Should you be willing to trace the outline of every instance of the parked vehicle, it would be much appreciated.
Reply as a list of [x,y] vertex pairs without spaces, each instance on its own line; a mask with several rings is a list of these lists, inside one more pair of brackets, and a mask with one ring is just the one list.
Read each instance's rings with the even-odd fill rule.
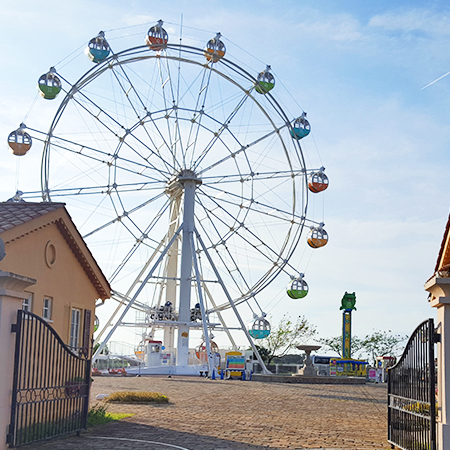
[[330,360],[334,358],[334,359],[337,357],[328,356],[312,355],[311,358],[314,366],[317,370],[317,374],[320,376],[330,376]]

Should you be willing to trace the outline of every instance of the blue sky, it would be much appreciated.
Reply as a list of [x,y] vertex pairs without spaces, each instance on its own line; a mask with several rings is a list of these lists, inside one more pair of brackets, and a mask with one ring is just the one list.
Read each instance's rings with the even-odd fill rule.
[[[345,291],[357,292],[357,310],[354,316],[354,333],[361,336],[375,329],[391,330],[397,334],[409,334],[419,322],[436,314],[428,305],[423,283],[432,275],[449,211],[450,83],[450,75],[425,89],[420,89],[450,70],[450,6],[441,1],[365,2],[355,1],[203,2],[83,1],[73,2],[6,0],[3,5],[0,21],[1,62],[0,131],[4,138],[25,119],[29,127],[45,130],[57,106],[39,98],[35,102],[37,78],[53,64],[73,81],[91,67],[83,54],[65,66],[99,30],[105,30],[114,49],[141,44],[146,30],[161,17],[166,22],[166,29],[176,28],[183,16],[184,36],[200,47],[218,30],[224,35],[229,57],[257,70],[264,64],[271,64],[280,94],[292,116],[303,107],[312,123],[312,135],[304,140],[304,150],[315,163],[323,164],[330,179],[330,187],[323,200],[314,203],[311,212],[318,219],[323,217],[330,240],[329,245],[316,251],[304,270],[311,290],[306,300],[294,302],[281,294],[286,283],[281,280],[267,290],[267,302],[275,306],[271,313],[275,323],[282,313],[303,314],[317,326],[322,337],[340,334],[340,299]],[[17,161],[4,144],[0,167],[1,177],[0,195],[3,201],[12,196],[16,188],[26,191],[39,189],[40,146],[35,144],[27,156]],[[78,49],[74,56],[56,64]]]

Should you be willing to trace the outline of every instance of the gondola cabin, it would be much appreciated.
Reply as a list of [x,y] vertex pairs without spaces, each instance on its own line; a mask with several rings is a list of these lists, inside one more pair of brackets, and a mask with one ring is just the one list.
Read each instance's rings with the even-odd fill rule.
[[54,99],[59,93],[62,87],[61,82],[59,78],[56,74],[56,70],[52,66],[49,71],[41,76],[38,81],[38,87],[40,95],[45,99]]
[[157,51],[161,50],[165,48],[168,42],[168,34],[162,26],[164,21],[159,20],[157,25],[150,28],[145,39],[146,44],[153,50]]
[[269,322],[263,317],[258,317],[254,322],[252,327],[249,331],[250,336],[254,338],[255,339],[262,339],[266,338],[270,335],[271,327]]
[[288,286],[287,291],[288,296],[293,299],[300,299],[306,297],[307,294],[309,289],[307,284],[305,280],[301,277],[300,277],[293,280],[292,281]]
[[326,245],[328,241],[328,235],[326,231],[321,226],[317,227],[312,227],[308,235],[307,240],[308,245],[313,248],[318,248],[322,247]]
[[[202,342],[196,349],[196,355],[202,364],[205,364],[208,360],[206,342]],[[210,345],[211,353],[214,354],[219,354],[219,348],[217,344],[214,341],[210,340]]]
[[302,116],[295,120],[292,125],[292,129],[290,130],[291,136],[295,139],[299,140],[309,135],[311,129],[310,124],[306,118],[306,112],[303,112]]
[[90,40],[86,49],[85,52],[89,59],[95,63],[100,63],[107,59],[111,51],[110,47],[106,39],[103,31],[100,31],[98,35],[94,38]]
[[308,187],[311,192],[316,193],[322,192],[328,188],[329,182],[328,177],[324,174],[322,170],[320,170],[320,171],[312,173],[309,178],[308,183]]
[[275,78],[270,72],[271,67],[268,65],[264,71],[259,73],[257,78],[257,82],[255,85],[255,91],[261,94],[265,94],[267,93],[274,88],[275,84]]
[[207,43],[204,52],[204,54],[207,60],[214,63],[218,62],[219,60],[223,58],[226,52],[226,48],[223,42],[220,40],[221,34],[217,33],[215,38],[210,39]]
[[25,131],[26,126],[22,123],[19,128],[9,134],[8,139],[8,144],[13,154],[17,156],[23,156],[28,152],[32,145],[32,140],[31,136],[27,133]]

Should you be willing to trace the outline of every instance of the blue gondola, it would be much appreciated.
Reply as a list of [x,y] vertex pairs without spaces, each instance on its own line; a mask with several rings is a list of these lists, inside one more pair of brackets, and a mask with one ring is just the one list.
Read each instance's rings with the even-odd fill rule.
[[295,120],[292,126],[291,133],[292,137],[298,140],[299,140],[305,137],[310,133],[310,128],[311,130],[310,124],[306,118],[306,112],[303,112],[302,116]]
[[111,51],[110,47],[106,39],[105,40],[105,35],[103,31],[100,31],[98,35],[94,38],[90,40],[86,49],[85,50],[86,55],[88,56],[90,60],[96,63],[100,63],[107,59]]
[[269,322],[263,317],[258,317],[254,322],[252,327],[249,331],[250,336],[254,338],[255,339],[262,339],[266,338],[270,335],[271,327]]

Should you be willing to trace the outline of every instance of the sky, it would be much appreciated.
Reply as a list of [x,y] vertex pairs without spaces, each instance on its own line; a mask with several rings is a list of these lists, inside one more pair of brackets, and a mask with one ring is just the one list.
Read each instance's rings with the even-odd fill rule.
[[[305,299],[294,301],[285,296],[286,279],[275,280],[260,297],[267,307],[273,326],[285,312],[292,316],[303,315],[317,327],[320,337],[338,336],[341,331],[340,300],[345,291],[357,293],[357,310],[353,315],[353,333],[361,337],[376,330],[390,331],[395,334],[409,335],[420,322],[436,315],[427,300],[423,285],[433,274],[449,210],[450,179],[445,175],[450,168],[450,76],[421,89],[450,70],[450,6],[445,1],[380,1],[376,2],[344,1],[299,1],[209,2],[175,0],[170,2],[119,1],[73,2],[4,0],[0,20],[0,56],[2,71],[0,75],[0,135],[4,136],[0,166],[0,200],[7,200],[17,190],[39,191],[42,147],[39,142],[20,160],[8,151],[5,138],[23,121],[31,128],[47,131],[60,99],[52,103],[36,97],[36,79],[52,65],[74,81],[92,66],[82,53],[87,42],[103,29],[115,50],[142,44],[146,30],[162,17],[168,31],[177,30],[182,20],[185,39],[200,47],[219,30],[224,37],[229,58],[256,70],[269,63],[276,77],[280,97],[293,118],[298,111],[306,110],[313,130],[301,143],[309,165],[325,167],[331,186],[319,200],[314,199],[308,215],[324,223],[329,236],[328,245],[299,260],[311,291]],[[100,321],[106,320],[107,313],[99,311]]]

